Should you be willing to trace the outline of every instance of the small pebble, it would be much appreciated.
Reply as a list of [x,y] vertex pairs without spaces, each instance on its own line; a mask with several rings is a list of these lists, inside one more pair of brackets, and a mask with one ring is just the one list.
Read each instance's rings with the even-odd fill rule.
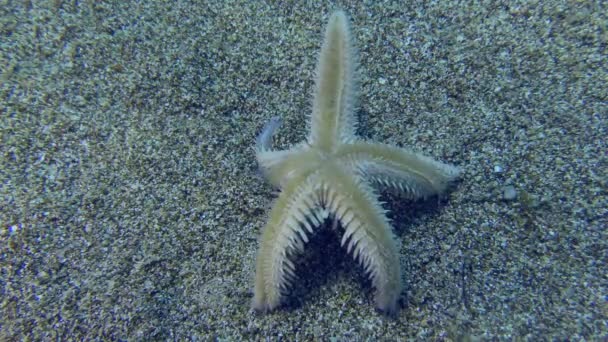
[[517,192],[515,188],[511,185],[508,185],[504,187],[503,192],[503,198],[506,200],[512,200],[516,198],[517,196]]

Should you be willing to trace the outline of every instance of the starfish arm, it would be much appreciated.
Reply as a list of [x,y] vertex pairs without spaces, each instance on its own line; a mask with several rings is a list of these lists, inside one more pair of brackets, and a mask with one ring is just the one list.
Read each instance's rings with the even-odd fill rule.
[[267,150],[256,150],[256,157],[258,164],[264,175],[272,185],[278,188],[282,188],[285,184],[289,183],[295,178],[302,174],[307,174],[319,166],[321,159],[317,150],[312,149],[306,144],[300,144],[288,150],[277,151]]
[[354,70],[356,64],[354,60],[349,27],[346,15],[341,10],[332,15],[326,29],[324,41],[319,58],[316,75],[313,109],[311,120],[311,133],[308,142],[325,151],[330,151],[339,141],[346,142],[354,139],[356,128],[356,118],[354,114]]
[[300,151],[296,148],[289,150],[282,150],[278,151],[268,150],[256,150],[256,159],[260,170],[267,180],[276,188],[280,188],[282,183],[284,183],[283,179],[288,179],[290,174],[297,171],[297,169],[288,170],[289,167],[294,156],[298,155]]
[[325,218],[319,207],[314,182],[315,176],[311,175],[308,180],[297,179],[286,185],[271,210],[269,219],[262,233],[256,263],[256,272],[254,294],[252,305],[254,309],[261,311],[272,310],[280,304],[283,294],[289,286],[295,275],[295,266],[292,260],[294,255],[303,250],[305,243],[309,241],[307,235],[313,232],[314,228],[320,225]]
[[349,164],[365,178],[377,183],[393,188],[411,198],[427,197],[442,193],[446,190],[450,182],[459,177],[460,169],[454,166],[437,161],[429,157],[401,148],[379,143],[359,141],[354,143],[341,146],[339,153],[339,158]]
[[273,117],[267,122],[261,132],[256,138],[256,143],[255,148],[256,152],[260,152],[272,150],[272,140],[274,135],[279,128],[282,124],[281,118],[277,117]]
[[310,158],[310,149],[306,148],[306,144],[301,144],[288,150],[272,150],[272,140],[275,133],[282,123],[281,119],[277,117],[272,117],[265,125],[261,132],[256,138],[255,150],[256,158],[259,168],[272,185],[278,188],[283,184],[287,182],[297,174],[301,168],[298,164],[299,160]]
[[342,240],[342,245],[347,247],[348,252],[353,252],[354,258],[360,262],[369,275],[376,290],[375,303],[377,308],[387,313],[394,313],[397,309],[397,303],[401,290],[401,281],[398,251],[396,240],[382,208],[373,189],[353,174],[333,163],[333,165],[326,165],[328,172],[323,172],[322,191],[322,205],[337,218],[345,230]]

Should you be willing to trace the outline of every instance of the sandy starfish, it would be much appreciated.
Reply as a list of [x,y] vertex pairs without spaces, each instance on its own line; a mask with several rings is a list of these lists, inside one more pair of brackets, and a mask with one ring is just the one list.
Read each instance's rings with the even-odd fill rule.
[[268,222],[262,233],[257,260],[253,308],[264,311],[277,308],[295,276],[294,257],[303,250],[310,234],[329,218],[344,228],[341,244],[361,263],[371,279],[375,292],[376,308],[388,313],[395,312],[401,289],[401,276],[397,243],[377,194],[369,183],[393,188],[411,198],[426,197],[443,192],[450,181],[456,178],[459,172],[457,168],[401,148],[362,140],[355,135],[357,123],[354,113],[354,73],[355,65],[347,17],[339,10],[330,17],[318,63],[310,134],[307,140],[288,150],[279,151],[271,150],[272,136],[281,123],[279,119],[271,119],[257,139],[256,158],[265,175],[272,184],[282,190],[270,213]]

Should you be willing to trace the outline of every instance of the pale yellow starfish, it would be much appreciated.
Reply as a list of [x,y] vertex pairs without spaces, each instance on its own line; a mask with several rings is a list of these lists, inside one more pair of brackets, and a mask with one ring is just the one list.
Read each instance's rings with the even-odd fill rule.
[[279,119],[272,119],[257,139],[256,158],[265,175],[273,185],[282,190],[270,213],[268,222],[262,233],[257,260],[253,308],[260,310],[272,310],[278,306],[295,275],[294,256],[304,248],[310,234],[329,217],[337,222],[345,229],[341,243],[363,266],[370,277],[375,291],[376,308],[386,312],[395,312],[401,289],[400,263],[396,240],[374,189],[366,181],[396,189],[410,198],[426,197],[443,192],[450,181],[456,178],[459,172],[457,168],[401,148],[362,140],[355,135],[357,123],[354,111],[354,72],[355,66],[347,17],[339,10],[330,17],[318,63],[310,134],[307,140],[288,150],[275,151],[270,148],[272,137],[279,124]]

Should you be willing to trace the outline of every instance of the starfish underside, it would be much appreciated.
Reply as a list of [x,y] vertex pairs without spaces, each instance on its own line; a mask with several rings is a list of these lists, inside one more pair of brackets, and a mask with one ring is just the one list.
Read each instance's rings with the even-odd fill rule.
[[326,31],[317,70],[310,135],[306,141],[288,150],[278,151],[271,149],[272,136],[281,123],[279,119],[272,119],[259,136],[256,145],[256,157],[260,167],[271,184],[281,189],[262,234],[257,259],[253,307],[258,310],[272,310],[280,304],[295,276],[294,257],[303,250],[309,236],[328,218],[335,220],[345,229],[341,244],[360,262],[368,274],[376,291],[375,298],[376,307],[385,312],[395,312],[401,289],[401,282],[398,247],[387,218],[372,184],[392,188],[410,198],[426,197],[442,193],[459,172],[457,168],[399,147],[362,140],[355,135],[357,122],[354,113],[354,73],[355,65],[346,15],[339,10],[331,16]]

